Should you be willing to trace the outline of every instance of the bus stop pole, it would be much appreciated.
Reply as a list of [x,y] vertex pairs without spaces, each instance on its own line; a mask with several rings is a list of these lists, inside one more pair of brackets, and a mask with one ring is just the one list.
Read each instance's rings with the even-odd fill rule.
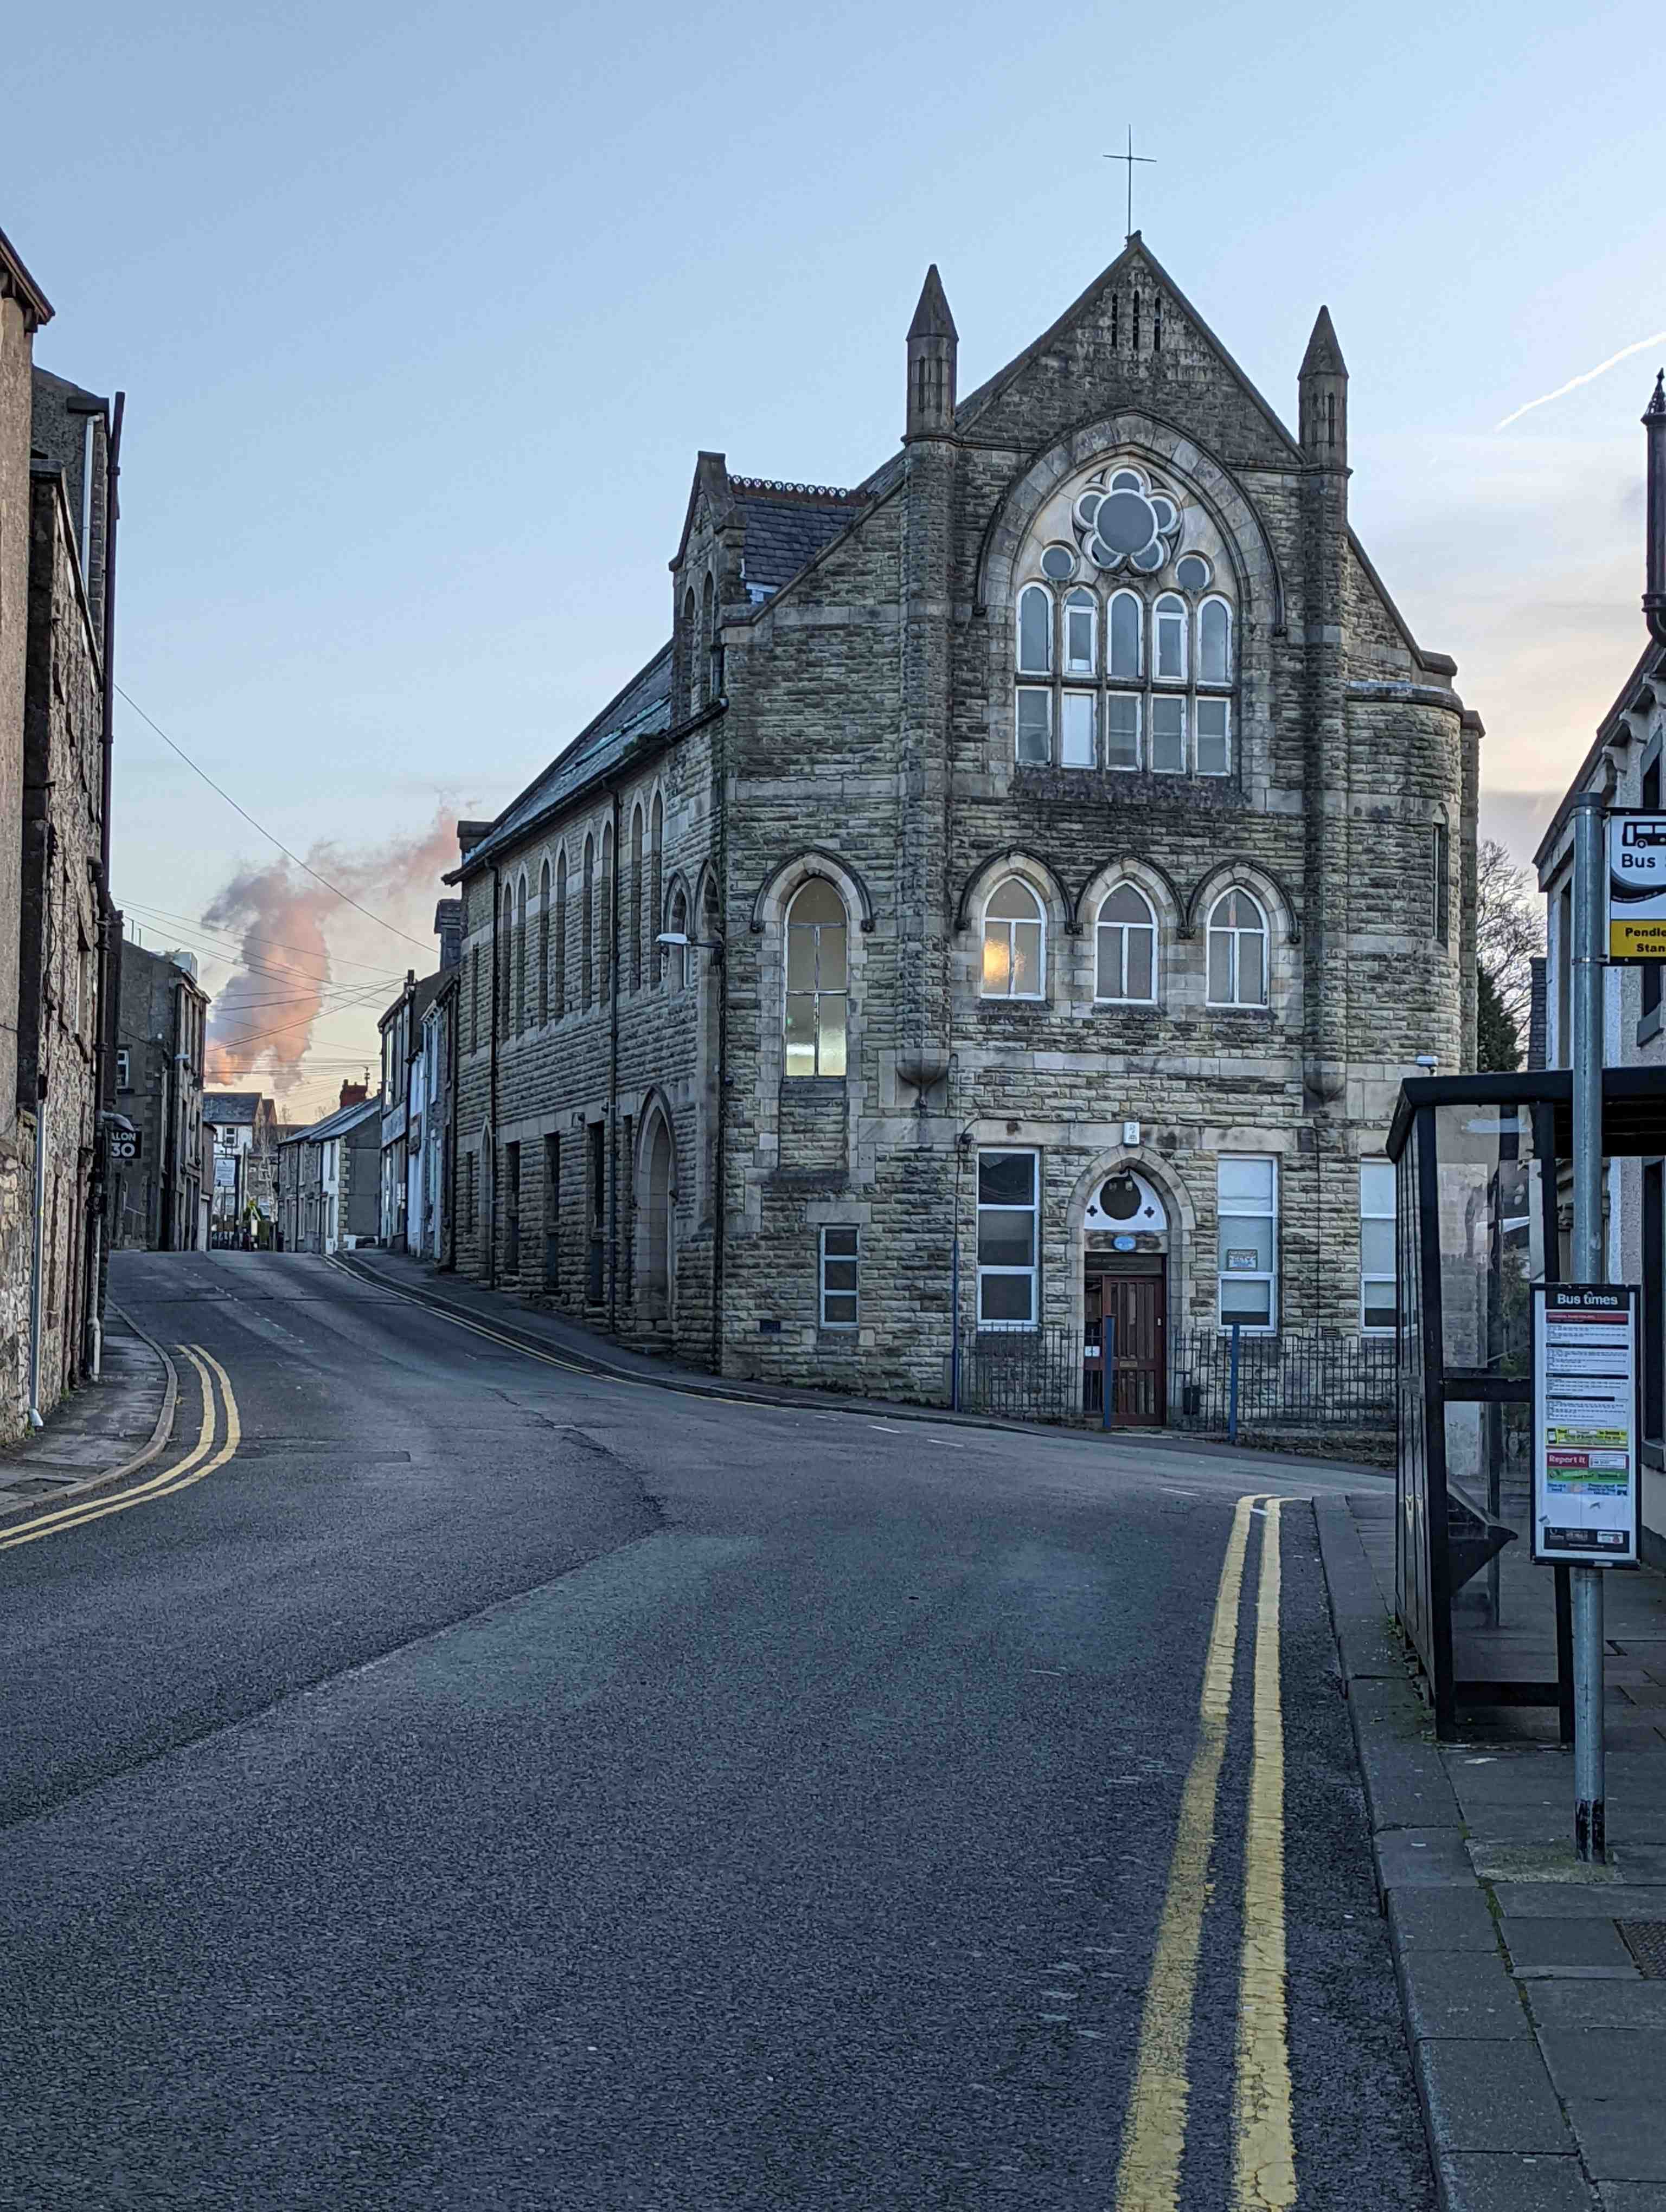
[[[1573,927],[1571,964],[1572,1129],[1572,1275],[1578,1283],[1594,1285],[1606,1280],[1602,1218],[1603,918],[1606,908],[1605,796],[1599,791],[1583,791],[1573,798]],[[1579,1860],[1602,1863],[1606,1859],[1604,1726],[1604,1593],[1602,1570],[1577,1565],[1571,1567],[1574,1698],[1575,1842]]]

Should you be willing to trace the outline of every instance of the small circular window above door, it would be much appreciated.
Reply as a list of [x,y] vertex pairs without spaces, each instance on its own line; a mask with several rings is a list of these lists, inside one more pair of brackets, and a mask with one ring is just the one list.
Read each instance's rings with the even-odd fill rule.
[[1091,1198],[1085,1215],[1085,1227],[1090,1230],[1114,1229],[1147,1234],[1164,1234],[1169,1226],[1162,1200],[1144,1177],[1131,1169],[1122,1169],[1107,1177]]

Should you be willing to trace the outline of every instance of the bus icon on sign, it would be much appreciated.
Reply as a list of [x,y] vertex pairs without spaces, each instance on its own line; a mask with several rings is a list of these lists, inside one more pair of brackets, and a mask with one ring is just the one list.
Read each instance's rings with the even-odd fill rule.
[[1666,848],[1666,817],[1651,817],[1622,822],[1621,828],[1621,850]]

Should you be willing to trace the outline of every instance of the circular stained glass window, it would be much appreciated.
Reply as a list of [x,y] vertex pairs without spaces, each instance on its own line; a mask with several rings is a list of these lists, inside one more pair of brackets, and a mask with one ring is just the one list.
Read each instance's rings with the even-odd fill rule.
[[1095,489],[1081,494],[1076,503],[1076,515],[1084,527],[1090,527],[1093,525],[1104,495],[1101,490]]
[[1143,573],[1152,573],[1162,568],[1165,556],[1165,548],[1159,539],[1133,556],[1133,567]]
[[1110,489],[1114,491],[1132,491],[1143,493],[1144,484],[1140,476],[1133,471],[1123,471],[1117,473],[1110,479]]
[[1207,560],[1196,554],[1189,554],[1182,558],[1177,568],[1177,580],[1183,589],[1195,592],[1205,590],[1210,582],[1212,571]]
[[1043,574],[1051,580],[1061,581],[1069,580],[1075,573],[1076,559],[1073,550],[1062,545],[1055,544],[1048,547],[1043,554],[1041,564]]
[[1155,495],[1150,502],[1157,519],[1158,530],[1165,534],[1174,530],[1178,520],[1177,511],[1172,501],[1162,495]]
[[1140,1195],[1137,1183],[1132,1176],[1125,1174],[1112,1176],[1102,1186],[1098,1199],[1100,1212],[1109,1218],[1119,1221],[1133,1220],[1140,1210]]

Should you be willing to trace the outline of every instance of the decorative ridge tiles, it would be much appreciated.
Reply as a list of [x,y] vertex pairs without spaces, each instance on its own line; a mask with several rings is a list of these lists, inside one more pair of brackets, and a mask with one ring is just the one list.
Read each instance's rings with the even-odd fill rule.
[[737,494],[768,496],[772,499],[788,499],[818,505],[836,504],[866,505],[868,495],[861,490],[800,483],[731,476],[728,480],[731,489]]

